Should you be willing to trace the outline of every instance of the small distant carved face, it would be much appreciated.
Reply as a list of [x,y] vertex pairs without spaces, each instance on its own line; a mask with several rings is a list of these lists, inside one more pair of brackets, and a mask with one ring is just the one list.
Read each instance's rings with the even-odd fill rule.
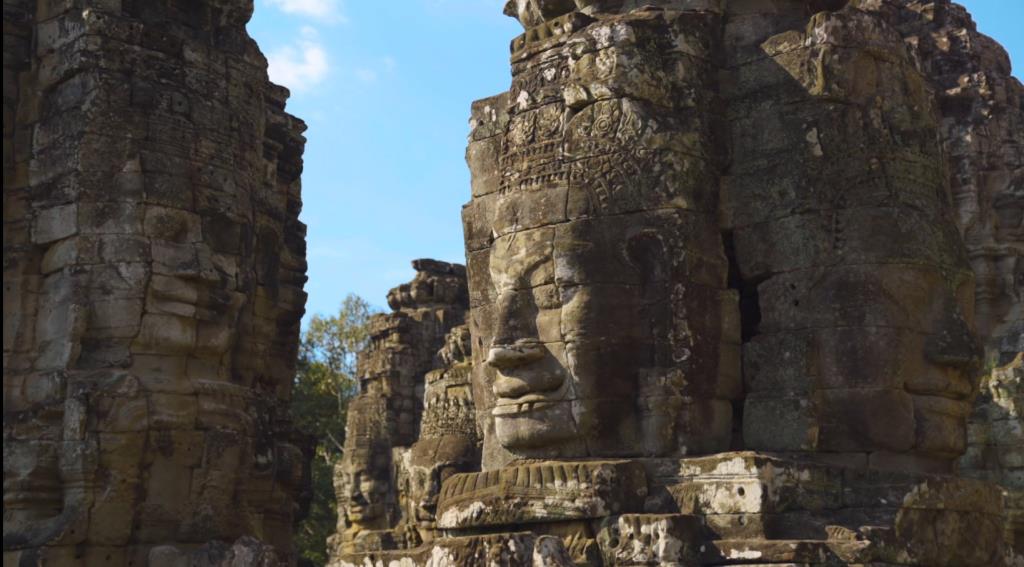
[[824,278],[813,299],[822,310],[829,304],[835,316],[832,322],[850,326],[818,330],[816,334],[818,373],[826,389],[859,393],[845,400],[825,394],[825,411],[831,413],[831,406],[844,406],[849,413],[837,409],[833,427],[836,434],[829,440],[829,420],[823,432],[823,442],[836,442],[834,449],[879,448],[953,458],[963,452],[971,396],[975,387],[975,373],[981,360],[981,345],[973,331],[974,280],[971,271],[950,271],[928,266],[882,265],[866,270],[854,268],[839,269]]
[[415,467],[410,476],[411,483],[409,496],[415,521],[423,523],[434,523],[437,501],[442,483],[448,478],[466,468],[453,463],[444,462],[427,466]]
[[386,506],[388,487],[386,471],[377,470],[358,459],[353,459],[355,462],[345,467],[341,484],[342,488],[341,501],[346,519],[349,525],[358,529],[377,529],[379,524],[386,519]]
[[358,471],[354,476],[349,485],[351,489],[348,499],[348,504],[346,511],[348,519],[354,523],[367,523],[382,516],[384,511],[384,501],[387,485],[364,471]]

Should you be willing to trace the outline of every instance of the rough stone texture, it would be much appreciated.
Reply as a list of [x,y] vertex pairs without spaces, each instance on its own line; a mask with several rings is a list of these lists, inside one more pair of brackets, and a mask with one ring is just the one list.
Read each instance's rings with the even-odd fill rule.
[[1018,353],[1017,357],[1009,364],[996,369],[982,379],[981,390],[968,423],[968,449],[958,463],[961,475],[983,479],[1001,484],[1006,490],[1006,505],[1007,511],[1006,538],[1018,550],[1024,549],[1024,354]]
[[[434,513],[434,539],[417,547],[341,554],[337,564],[486,565],[483,548],[500,564],[537,565],[525,551],[545,537],[555,554],[579,565],[885,565],[966,566],[1014,564],[1015,496],[1003,493],[1019,476],[1020,362],[1014,327],[1019,321],[1020,88],[997,48],[976,33],[959,6],[898,0],[742,1],[509,0],[504,11],[524,23],[525,33],[512,41],[511,90],[473,103],[467,160],[472,173],[471,201],[463,208],[469,289],[473,395],[484,448],[479,470],[452,475],[443,483]],[[1001,367],[978,384],[986,356]]]
[[358,356],[359,394],[348,407],[344,458],[336,466],[334,482],[339,506],[337,533],[329,539],[332,566],[354,554],[400,548],[411,548],[434,538],[434,509],[442,480],[455,473],[479,468],[479,445],[469,380],[469,330],[463,325],[468,304],[464,266],[431,260],[416,260],[412,264],[417,273],[413,281],[390,290],[388,298],[392,313],[376,315],[370,320],[370,343]]
[[1008,364],[1018,352],[1024,351],[1024,224],[1024,147],[1019,137],[1024,125],[1024,86],[1010,74],[1010,61],[1004,49],[990,38],[978,32],[970,16],[962,6],[948,2],[907,2],[908,10],[901,11],[901,31],[938,96],[942,139],[950,165],[950,181],[957,218],[976,278],[976,320],[979,333],[986,338],[989,360],[998,365]]
[[[919,470],[949,470],[950,462],[964,450],[965,416],[969,413],[973,370],[982,357],[971,329],[973,277],[950,211],[933,94],[884,12],[847,6],[837,11],[817,13],[794,30],[793,22],[754,11],[732,18],[724,33],[737,43],[730,57],[729,113],[734,159],[722,194],[727,227],[732,231],[741,286],[756,298],[760,316],[744,348],[744,376],[747,389],[743,419],[745,445],[752,449],[855,455],[881,461],[894,454],[912,459]],[[755,28],[746,25],[752,17],[767,22]]]
[[210,542],[257,538],[210,564],[259,564],[256,555],[291,560],[291,531],[305,493],[305,441],[293,432],[287,410],[305,295],[305,227],[298,221],[304,124],[283,111],[288,92],[267,82],[266,62],[244,29],[252,11],[252,1],[4,1],[4,333],[4,563],[26,565],[172,565],[156,557],[187,556]]
[[471,388],[471,377],[469,331],[465,324],[452,329],[437,356],[443,367],[429,372],[425,378],[424,406],[419,437],[406,454],[400,468],[399,487],[405,501],[402,506],[404,521],[414,527],[421,541],[430,542],[437,536],[436,515],[442,483],[456,473],[478,470],[480,466],[480,436],[478,432]]
[[394,446],[409,446],[417,439],[423,407],[424,377],[429,370],[437,367],[436,355],[450,329],[463,323],[467,306],[466,278],[464,266],[431,260],[422,259],[412,262],[417,274],[413,280],[389,291],[387,301],[393,312],[374,316],[369,323],[370,345],[358,355],[358,372],[361,392],[378,394],[387,400],[387,432]]

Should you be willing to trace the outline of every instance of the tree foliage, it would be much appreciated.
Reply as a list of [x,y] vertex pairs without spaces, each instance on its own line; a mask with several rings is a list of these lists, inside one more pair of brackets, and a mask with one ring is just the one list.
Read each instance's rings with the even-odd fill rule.
[[317,437],[316,456],[311,464],[312,498],[307,518],[299,524],[295,537],[295,545],[300,557],[315,565],[323,565],[327,562],[326,538],[333,533],[336,525],[335,498],[332,481],[334,464],[341,456],[344,439],[347,404],[357,391],[356,355],[368,342],[368,320],[373,311],[365,300],[350,293],[344,300],[337,314],[332,316],[313,315],[301,339],[298,364],[292,401],[292,414],[299,429]]

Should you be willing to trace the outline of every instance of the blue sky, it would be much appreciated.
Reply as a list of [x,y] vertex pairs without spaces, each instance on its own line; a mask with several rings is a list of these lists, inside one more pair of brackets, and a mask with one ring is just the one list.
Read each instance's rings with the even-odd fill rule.
[[[460,208],[469,199],[469,176],[464,157],[470,102],[505,90],[509,85],[508,44],[521,30],[517,22],[501,14],[501,0],[256,0],[256,11],[247,28],[269,59],[271,79],[292,89],[287,110],[307,121],[302,220],[308,225],[309,297],[306,314],[334,312],[345,295],[352,291],[377,306],[384,306],[387,290],[412,278],[411,260],[422,256],[463,263]],[[1016,64],[1024,67],[1024,0],[964,0],[982,31],[1004,44]]]

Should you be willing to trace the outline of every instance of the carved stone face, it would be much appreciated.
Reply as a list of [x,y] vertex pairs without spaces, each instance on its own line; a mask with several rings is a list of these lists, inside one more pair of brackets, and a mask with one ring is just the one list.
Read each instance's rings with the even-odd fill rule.
[[[842,407],[857,407],[853,417],[838,419],[823,430],[823,450],[842,450],[865,448],[912,452],[933,457],[954,458],[966,449],[966,418],[970,412],[972,394],[976,385],[974,374],[981,359],[980,343],[973,332],[974,279],[971,271],[950,271],[928,266],[889,265],[872,267],[870,275],[837,273],[833,282],[826,282],[824,294],[835,296],[854,286],[863,294],[858,297],[850,291],[844,305],[859,319],[868,321],[856,333],[842,329],[818,333],[819,375],[835,382],[824,387],[850,387],[849,401],[827,394],[823,398],[823,414],[839,413]],[[854,389],[866,386],[895,389],[887,404],[877,404],[868,397],[853,395]],[[888,421],[885,406],[902,409],[902,420]],[[882,383],[872,384],[864,373],[869,367]],[[874,316],[866,309],[853,307],[862,300],[876,312]],[[877,321],[877,327],[869,327],[872,317]]]
[[[722,342],[722,303],[727,267],[716,219],[712,154],[713,137],[702,109],[671,110],[683,88],[696,88],[707,78],[701,65],[682,75],[664,72],[678,63],[665,45],[673,27],[663,19],[652,25],[624,20],[615,22],[631,33],[589,30],[568,37],[564,49],[554,48],[515,66],[512,87],[504,104],[507,120],[492,140],[474,141],[468,153],[479,190],[498,172],[492,192],[476,194],[465,212],[474,340],[475,402],[488,414],[484,441],[485,465],[515,458],[568,458],[684,454],[724,449],[731,424],[730,393],[720,390],[719,357]],[[618,73],[619,58],[635,58],[652,70],[649,77]],[[489,453],[495,442],[509,454]],[[481,113],[479,124],[496,119]]]
[[476,452],[471,442],[462,437],[453,435],[444,437],[421,440],[413,447],[409,474],[410,482],[408,495],[410,516],[421,526],[432,527],[434,523],[438,496],[443,482],[452,475],[472,470],[475,464],[473,457]]
[[341,470],[339,503],[344,512],[348,526],[355,531],[371,529],[381,529],[385,527],[388,484],[388,469],[376,460],[369,451],[360,451],[350,458],[344,460]]
[[[490,279],[494,288],[493,335],[485,363],[494,371],[491,389],[495,399],[492,413],[499,442],[508,449],[523,456],[604,456],[666,453],[671,447],[654,439],[642,444],[641,428],[643,420],[668,414],[662,435],[671,435],[680,415],[667,409],[670,399],[698,403],[715,397],[720,316],[714,281],[701,281],[701,271],[715,260],[701,257],[701,244],[715,243],[715,228],[693,213],[670,211],[587,219],[510,234],[497,239],[490,249]],[[650,392],[658,401],[643,398]]]
[[[761,286],[762,332],[747,348],[748,381],[752,391],[746,423],[748,441],[760,448],[787,449],[811,448],[828,452],[888,451],[951,458],[964,451],[966,418],[974,385],[972,373],[980,359],[979,345],[972,331],[973,277],[969,271],[942,270],[934,266],[890,264],[802,270],[773,278]],[[808,397],[809,426],[790,439],[785,435],[765,426],[786,402],[769,402],[760,396],[767,391],[776,399],[787,396]]]

